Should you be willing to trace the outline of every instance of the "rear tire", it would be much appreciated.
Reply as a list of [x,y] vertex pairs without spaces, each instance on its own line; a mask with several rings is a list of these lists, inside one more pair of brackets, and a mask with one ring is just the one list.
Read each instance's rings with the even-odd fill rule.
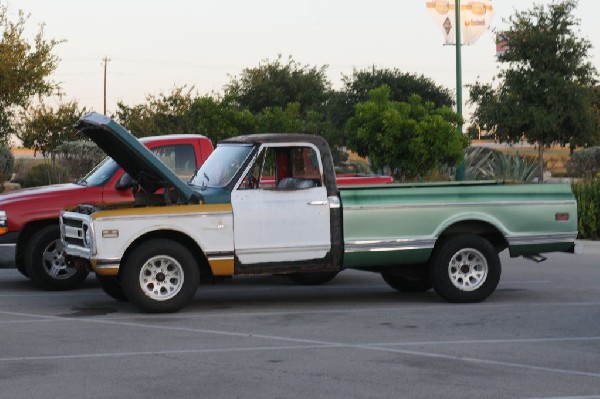
[[499,283],[501,272],[501,264],[497,252],[490,242],[480,236],[464,234],[451,237],[436,247],[429,264],[429,275],[435,291],[443,298],[450,302],[461,303],[469,303],[483,301],[493,293]]
[[103,276],[96,274],[97,281],[100,283],[101,287],[106,294],[115,299],[121,302],[127,302],[129,301],[124,292],[122,286],[118,277],[114,276]]
[[288,277],[293,281],[298,284],[305,285],[321,285],[327,283],[337,276],[338,272],[324,272],[304,273],[300,273],[290,274]]
[[66,264],[58,225],[49,225],[40,229],[33,234],[26,246],[24,259],[24,263],[26,274],[29,277],[40,287],[47,290],[68,290],[79,287],[87,277],[89,273],[86,267],[79,267],[69,266]]
[[381,275],[384,281],[393,288],[401,292],[410,293],[422,293],[432,289],[432,284],[426,273],[421,276],[408,276],[399,274],[395,274],[391,272],[382,272]]
[[123,266],[121,281],[125,296],[136,306],[144,312],[153,313],[159,313],[176,312],[189,303],[195,294],[199,284],[199,271],[197,263],[190,251],[180,244],[174,241],[166,239],[154,239],[142,244],[133,250]]

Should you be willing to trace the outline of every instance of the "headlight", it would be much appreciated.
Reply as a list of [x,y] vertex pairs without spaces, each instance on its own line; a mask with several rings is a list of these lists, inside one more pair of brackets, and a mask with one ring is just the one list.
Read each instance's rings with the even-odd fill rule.
[[91,230],[89,226],[84,224],[83,227],[83,242],[86,247],[91,247],[92,237]]
[[4,234],[8,232],[8,221],[7,216],[5,211],[0,211],[0,234]]

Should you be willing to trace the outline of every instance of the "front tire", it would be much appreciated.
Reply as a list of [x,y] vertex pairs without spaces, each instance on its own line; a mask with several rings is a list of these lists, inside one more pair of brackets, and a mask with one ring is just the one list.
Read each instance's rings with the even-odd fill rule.
[[501,265],[497,252],[490,242],[480,236],[464,234],[452,237],[443,242],[435,249],[429,264],[429,275],[435,291],[443,298],[450,302],[461,303],[469,303],[483,301],[493,293],[499,283],[501,272]]
[[128,298],[126,296],[124,292],[120,281],[118,277],[114,276],[103,276],[96,274],[97,281],[99,282],[102,289],[106,294],[115,299],[121,302],[128,302]]
[[66,264],[58,225],[50,225],[42,228],[34,233],[27,244],[24,259],[24,263],[26,274],[29,277],[40,287],[47,290],[69,290],[79,287],[87,277],[89,273],[86,267],[81,267],[69,266]]
[[153,239],[135,248],[125,262],[121,277],[122,286],[126,297],[136,306],[144,312],[153,313],[165,313],[178,311],[191,301],[199,284],[199,272],[197,263],[191,252],[177,242],[166,239]]

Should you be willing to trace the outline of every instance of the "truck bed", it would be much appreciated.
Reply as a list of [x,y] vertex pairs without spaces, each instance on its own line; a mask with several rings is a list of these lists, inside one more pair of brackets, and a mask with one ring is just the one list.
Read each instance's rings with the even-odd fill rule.
[[570,250],[577,235],[577,208],[575,199],[568,184],[508,184],[501,181],[485,181],[481,182],[455,182],[400,184],[365,187],[343,187],[339,188],[342,205],[345,254],[344,263],[345,267],[366,268],[387,265],[421,263],[427,261],[438,238],[445,234],[461,232],[488,234],[497,246],[509,248],[511,256],[532,255],[547,251]]

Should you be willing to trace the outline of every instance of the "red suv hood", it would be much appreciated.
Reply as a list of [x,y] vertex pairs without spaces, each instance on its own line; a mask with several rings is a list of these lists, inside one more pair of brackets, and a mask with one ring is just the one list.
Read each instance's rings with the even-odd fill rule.
[[86,187],[70,183],[68,184],[60,184],[28,188],[12,191],[5,194],[0,194],[0,208],[4,207],[16,201],[19,202],[19,206],[22,206],[25,201],[33,201],[39,204],[38,206],[51,199],[57,197],[66,198],[65,192],[72,192],[73,199],[76,203],[79,199],[77,194],[85,192]]

